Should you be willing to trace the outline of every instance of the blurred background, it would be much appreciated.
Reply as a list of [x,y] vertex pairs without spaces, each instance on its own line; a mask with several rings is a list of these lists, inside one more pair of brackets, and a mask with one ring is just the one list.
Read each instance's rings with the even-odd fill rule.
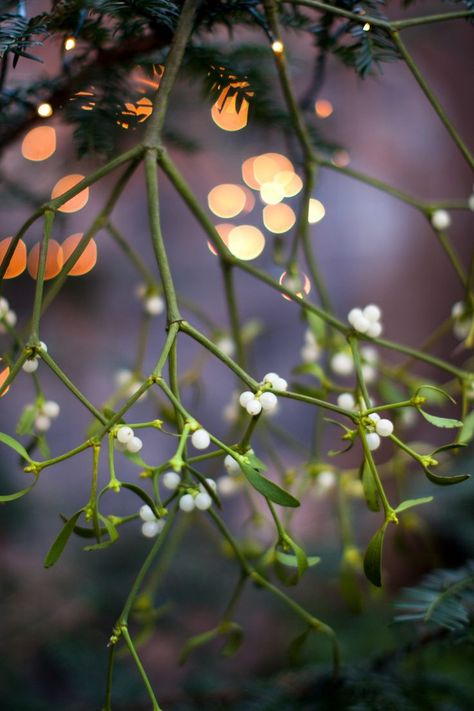
[[[80,540],[72,539],[58,565],[46,571],[41,562],[61,524],[60,513],[69,516],[86,501],[90,478],[90,456],[88,452],[44,472],[38,486],[26,497],[1,508],[0,529],[2,594],[0,686],[4,710],[99,709],[104,689],[107,641],[132,581],[149,548],[137,521],[122,529],[119,541],[107,551],[83,553]],[[414,469],[411,495],[434,495],[436,501],[391,534],[385,559],[386,587],[381,594],[359,579],[362,607],[355,613],[339,593],[340,545],[337,492],[310,491],[294,519],[294,531],[309,553],[323,558],[291,593],[319,617],[337,628],[348,672],[338,698],[341,708],[373,709],[404,708],[468,709],[472,703],[472,648],[441,639],[434,645],[417,644],[416,629],[393,624],[393,598],[432,568],[462,566],[472,554],[472,482],[437,491]],[[163,709],[319,709],[335,700],[326,687],[330,649],[323,637],[311,638],[297,663],[288,659],[288,643],[303,631],[298,620],[265,592],[249,586],[235,614],[246,635],[238,655],[228,660],[219,654],[219,642],[206,646],[181,667],[176,663],[185,639],[217,624],[239,575],[233,562],[222,555],[222,544],[202,515],[186,520],[179,549],[164,571],[155,602],[161,612],[156,629],[140,650]],[[313,196],[324,205],[325,216],[311,227],[311,239],[337,315],[343,320],[351,307],[376,302],[382,309],[386,337],[419,347],[464,294],[424,215],[406,204],[334,171],[321,169]],[[473,179],[453,143],[402,62],[383,65],[383,74],[361,80],[331,56],[319,98],[327,102],[314,119],[325,137],[340,146],[335,160],[389,183],[421,199],[468,201]],[[97,234],[98,264],[84,276],[69,281],[42,320],[41,337],[60,366],[97,406],[103,405],[115,390],[119,372],[136,366],[137,341],[144,317],[151,330],[142,370],[150,373],[164,340],[165,316],[145,317],[137,286],[143,281],[108,232]],[[219,184],[243,184],[242,163],[253,156],[274,151],[292,160],[296,173],[302,175],[298,154],[271,125],[264,129],[252,124],[251,100],[247,126],[235,132],[224,131],[212,120],[211,105],[191,81],[181,81],[174,94],[167,124],[197,144],[191,152],[172,146],[169,151],[204,206],[211,190]],[[186,317],[215,338],[217,329],[228,335],[228,321],[218,261],[208,248],[206,236],[163,175],[160,179],[162,226],[177,289]],[[49,198],[54,185],[66,174],[88,175],[97,165],[93,158],[77,159],[71,134],[58,111],[38,124],[56,130],[56,150],[45,161],[27,160],[21,138],[4,148],[0,166],[1,238],[14,234],[36,205]],[[250,372],[258,379],[272,370],[291,381],[293,368],[299,364],[305,326],[297,306],[245,274],[235,274],[241,320],[256,334],[249,348]],[[406,43],[461,136],[469,143],[474,115],[468,80],[472,66],[472,27],[461,21],[408,30]],[[233,375],[184,336],[179,337],[179,360],[185,404],[213,434],[226,439],[230,426],[224,413],[237,386]],[[62,413],[45,435],[53,456],[80,443],[91,418],[42,364],[38,374],[46,397],[59,403]],[[111,219],[156,275],[150,242],[143,173],[137,169]],[[298,470],[307,459],[314,426],[313,408],[285,400],[273,423],[290,439],[277,438],[281,466]],[[91,187],[87,203],[78,212],[57,215],[53,237],[59,242],[86,230],[105,202],[114,181],[109,177]],[[148,709],[145,691],[127,655],[122,656],[115,672],[114,708],[121,711]],[[272,529],[249,522],[245,500],[239,493],[225,501],[224,515],[231,528],[251,545],[271,545]],[[0,403],[0,431],[13,435],[22,410],[35,399],[31,376],[23,372]],[[291,32],[285,39],[297,94],[305,94],[314,50],[310,42]],[[30,318],[35,282],[27,272],[5,284],[3,291],[23,328]],[[254,263],[278,279],[284,269],[273,261],[273,235],[265,228],[258,192],[250,191],[256,204],[243,220],[263,233],[266,245]],[[471,252],[472,212],[455,209],[449,235],[465,264]],[[351,502],[356,542],[363,550],[379,519],[356,498]],[[12,452],[2,447],[0,465],[2,494],[23,487],[23,475]],[[14,80],[24,81],[32,71],[54,73],[58,60],[58,44],[45,42],[42,67],[20,60]],[[143,451],[153,462],[162,463],[174,452],[174,438],[146,432]],[[449,332],[434,352],[462,364],[468,355]],[[124,514],[135,511],[138,501],[124,492],[107,500],[106,513]],[[133,422],[156,417],[156,402],[150,397],[133,407]],[[331,431],[324,436],[314,460],[332,467],[327,451],[336,441]],[[432,429],[415,422],[406,437],[434,442]],[[140,139],[141,121],[123,130],[123,149]],[[118,473],[127,481],[138,481],[137,469],[123,458]],[[350,453],[337,459],[336,466],[358,468],[360,453]],[[25,235],[28,250],[41,238],[39,221]],[[439,373],[417,366],[414,372],[441,383]],[[236,33],[231,42],[257,40],[258,35]],[[439,3],[423,3],[418,14],[439,10]],[[469,471],[473,456],[468,451],[458,468]],[[223,473],[217,463],[204,471],[215,478]],[[0,336],[0,352],[10,347],[8,333]],[[383,363],[393,362],[394,354],[379,353]],[[381,464],[389,458],[389,447],[377,457]],[[297,210],[299,195],[285,201]],[[355,705],[363,685],[366,700]],[[269,461],[269,476],[276,474],[276,464]],[[206,323],[186,307],[203,312]],[[318,300],[313,286],[308,298]],[[226,222],[242,224],[242,216]],[[209,213],[218,224],[227,221]]]

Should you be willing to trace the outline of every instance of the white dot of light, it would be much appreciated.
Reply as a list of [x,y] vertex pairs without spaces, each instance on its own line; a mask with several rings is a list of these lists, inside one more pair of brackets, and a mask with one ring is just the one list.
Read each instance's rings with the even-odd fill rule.
[[221,184],[214,187],[208,194],[208,205],[210,210],[217,216],[223,218],[231,218],[237,215],[244,209],[246,201],[246,195],[244,190],[240,185],[232,184]]
[[66,51],[70,51],[74,49],[76,46],[76,42],[75,38],[71,37],[69,37],[65,40],[64,44],[64,48]]
[[263,202],[269,205],[275,205],[281,202],[285,196],[285,192],[284,188],[280,183],[276,182],[268,182],[262,184],[260,191],[260,195]]
[[[303,299],[303,295],[309,294],[311,290],[311,283],[308,276],[302,272],[302,279],[298,276],[288,275],[285,270],[281,275],[278,283],[290,291],[294,291],[296,296]],[[289,297],[284,294],[280,294],[284,299],[291,301],[290,297]],[[302,291],[296,291],[296,289],[302,289]]]
[[272,44],[271,47],[273,51],[275,54],[279,54],[283,53],[284,49],[284,47],[283,43],[279,40],[275,40]]
[[368,22],[364,24],[362,28],[363,30],[363,31],[367,32],[370,31],[371,27],[371,26]]
[[251,225],[241,225],[232,229],[228,235],[228,247],[231,253],[236,257],[245,261],[252,260],[256,258],[262,253],[265,246],[265,238],[262,232],[257,228]]
[[22,142],[21,151],[24,158],[31,161],[37,162],[45,160],[52,156],[56,149],[56,132],[54,128],[50,126],[40,126],[30,130],[25,136]]
[[309,200],[308,213],[308,221],[311,225],[317,223],[322,220],[325,215],[325,208],[322,202],[316,199],[312,198]]
[[45,102],[38,105],[37,110],[38,115],[43,118],[47,118],[51,116],[53,112],[52,106],[48,103]]

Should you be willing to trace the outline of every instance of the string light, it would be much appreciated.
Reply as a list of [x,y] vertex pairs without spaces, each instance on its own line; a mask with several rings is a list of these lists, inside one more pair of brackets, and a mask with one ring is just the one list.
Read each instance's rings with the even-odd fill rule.
[[368,22],[364,24],[362,28],[364,32],[369,32],[371,28],[371,26]]
[[275,54],[282,54],[284,50],[284,46],[282,42],[279,40],[275,40],[272,44],[271,46],[272,50]]
[[38,105],[37,110],[38,115],[43,118],[47,118],[53,115],[53,109],[50,104],[45,102]]
[[[228,247],[228,236],[231,230],[234,229],[235,225],[228,223],[222,223],[215,225],[215,229],[224,244]],[[210,252],[216,256],[218,255],[218,252],[209,240],[207,243]]]
[[[95,241],[91,239],[75,263],[68,272],[68,275],[73,276],[82,276],[93,269],[97,260],[97,246]],[[76,233],[69,236],[62,244],[63,255],[64,263],[70,257],[80,242],[83,236],[83,233]]]
[[246,194],[244,190],[241,186],[234,184],[221,184],[214,187],[208,194],[208,205],[210,210],[219,217],[224,218],[231,218],[237,215],[244,209],[246,202]]
[[64,48],[66,51],[70,51],[74,49],[76,46],[76,41],[74,37],[69,37],[65,40],[64,44]]
[[[56,240],[50,240],[47,247],[44,277],[45,280],[49,280],[55,277],[60,271],[64,261],[62,248]],[[28,271],[31,277],[36,279],[38,275],[41,242],[37,242],[33,247],[28,255],[27,266]]]
[[252,260],[259,256],[262,252],[265,246],[265,238],[262,232],[257,228],[251,225],[241,225],[229,231],[228,240],[228,247],[231,253],[238,258],[245,261]]
[[23,139],[21,149],[22,155],[25,159],[36,162],[45,160],[52,156],[56,149],[56,132],[54,128],[50,126],[40,126],[30,130]]
[[332,115],[333,111],[334,111],[332,103],[328,100],[324,99],[320,99],[315,102],[315,112],[318,117],[322,119],[326,118]]
[[263,210],[263,221],[266,229],[275,234],[281,234],[286,232],[292,228],[296,221],[296,215],[291,207],[283,203],[280,203],[275,205],[267,205]]

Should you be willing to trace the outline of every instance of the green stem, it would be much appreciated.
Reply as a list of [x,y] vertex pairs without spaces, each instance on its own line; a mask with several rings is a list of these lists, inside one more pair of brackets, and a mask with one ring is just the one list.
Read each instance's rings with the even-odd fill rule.
[[44,221],[43,238],[40,249],[34,301],[31,330],[31,340],[34,344],[39,341],[39,325],[41,313],[43,295],[44,281],[49,243],[51,236],[55,215],[51,210],[47,210],[44,215]]
[[362,367],[357,338],[351,335],[348,339],[354,362],[358,386],[360,392],[365,402],[365,408],[370,407],[370,398],[363,374]]
[[386,520],[390,520],[394,511],[388,500],[379,475],[373,458],[372,453],[367,444],[365,429],[361,423],[358,428],[361,442],[363,447],[365,457],[368,464],[377,489],[377,491],[383,506]]
[[245,352],[241,334],[240,320],[239,317],[233,275],[233,265],[221,259],[220,263],[223,276],[225,293],[231,329],[232,338],[236,348],[237,362],[242,368],[246,368]]
[[438,230],[434,230],[437,237],[452,266],[456,273],[464,289],[468,289],[468,281],[466,275],[454,248],[448,239],[446,234],[443,232]]
[[113,674],[114,665],[115,659],[116,647],[116,643],[109,643],[109,648],[106,679],[106,684],[105,699],[104,706],[102,711],[112,711],[112,696]]
[[447,116],[443,108],[438,100],[431,90],[405,45],[402,41],[397,31],[392,31],[391,35],[394,42],[409,69],[428,100],[431,105],[462,154],[471,169],[474,169],[474,159],[469,150]]
[[159,705],[147,675],[136,650],[127,628],[124,624],[121,628],[121,632],[124,638],[131,655],[136,665],[152,703],[153,711],[162,711]]

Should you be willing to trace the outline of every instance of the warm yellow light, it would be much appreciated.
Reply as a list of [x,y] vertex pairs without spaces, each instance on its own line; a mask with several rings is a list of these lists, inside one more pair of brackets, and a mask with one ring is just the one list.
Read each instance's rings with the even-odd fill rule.
[[[84,176],[79,174],[71,174],[65,176],[58,181],[53,188],[50,198],[54,199],[62,195],[79,183],[80,181],[84,179]],[[65,202],[62,206],[58,208],[59,211],[69,213],[75,212],[83,208],[87,204],[89,197],[89,188],[85,188],[76,195]]]
[[270,182],[266,183],[263,183],[260,190],[260,194],[262,201],[268,205],[275,205],[281,202],[285,196],[284,187],[280,183],[276,182]]
[[350,162],[350,154],[345,150],[338,150],[334,155],[331,162],[338,167],[346,167]]
[[24,158],[31,161],[42,161],[47,159],[53,155],[56,149],[56,132],[54,128],[49,126],[40,126],[30,130],[25,136],[22,143],[21,151]]
[[243,212],[248,213],[252,211],[255,206],[256,201],[253,193],[248,188],[244,186],[243,189],[245,193],[246,197],[246,201],[244,207]]
[[70,51],[74,49],[76,46],[76,41],[74,37],[69,37],[65,40],[64,44],[64,48],[66,51]]
[[308,213],[308,221],[311,225],[317,223],[322,220],[325,215],[325,208],[323,204],[317,199],[312,198],[309,200]]
[[224,101],[230,87],[227,87],[221,94],[218,100],[213,106],[211,110],[211,116],[215,124],[223,130],[231,132],[241,130],[247,126],[248,118],[249,102],[244,97],[238,111],[236,107],[237,92]]
[[272,49],[275,54],[279,54],[283,53],[284,49],[284,47],[283,43],[279,40],[275,40],[271,45]]
[[292,197],[298,194],[302,189],[303,183],[300,177],[291,170],[284,170],[277,173],[275,177],[275,181],[279,183],[283,186],[284,192],[284,197]]
[[[4,367],[0,365],[0,388],[2,388],[5,382],[9,376],[10,374],[10,369],[8,366]],[[9,385],[2,393],[2,397],[8,392],[9,388]],[[2,359],[0,357],[0,363]]]
[[368,22],[364,24],[362,28],[363,30],[363,31],[367,32],[370,31],[371,27],[371,26]]
[[[54,240],[50,240],[48,244],[44,279],[47,280],[54,278],[61,270],[63,263],[63,254],[62,249],[58,242]],[[28,256],[27,265],[29,274],[35,279],[37,278],[39,265],[39,259],[41,243],[39,242],[34,245]]]
[[[121,116],[129,116],[135,119],[137,119],[138,123],[142,123],[150,117],[153,111],[153,105],[151,100],[146,97],[142,97],[135,104],[127,102],[124,105],[126,109],[121,112]],[[123,128],[128,128],[129,124],[120,119],[116,122]],[[86,107],[84,106],[80,108],[86,109]]]
[[[93,269],[97,260],[97,246],[95,241],[91,239],[82,253],[74,265],[68,272],[68,275],[73,276],[81,276],[87,273]],[[69,258],[76,248],[83,237],[83,233],[75,233],[67,238],[62,245],[64,263]]]
[[322,119],[329,117],[334,111],[332,103],[328,100],[324,99],[316,100],[315,107],[315,112],[318,117]]
[[267,205],[263,210],[263,221],[266,228],[271,232],[277,234],[285,233],[293,227],[296,221],[296,217],[295,213],[291,207],[283,203],[281,203],[274,205]]
[[[20,239],[14,251],[8,266],[4,275],[5,279],[15,278],[16,277],[23,273],[26,268],[27,252],[25,243]],[[13,238],[11,237],[7,237],[0,242],[0,266],[1,266],[11,242]]]
[[241,167],[242,175],[244,182],[251,188],[255,190],[260,190],[260,185],[256,179],[254,173],[253,164],[257,157],[250,157],[243,162]]
[[228,247],[232,254],[238,258],[246,261],[255,259],[261,254],[265,246],[265,238],[262,232],[257,228],[251,225],[242,225],[232,229],[229,233],[228,238]]
[[[221,223],[216,225],[215,224],[215,229],[219,235],[223,243],[228,247],[228,236],[231,230],[234,229],[235,225],[228,223]],[[208,247],[212,254],[216,255],[217,257],[218,253],[213,244],[208,240]]]
[[[281,275],[278,283],[290,291],[295,293],[298,298],[303,298],[303,295],[309,294],[311,290],[311,284],[307,274],[302,273],[301,277],[294,275],[289,275],[285,270]],[[291,300],[291,298],[282,293],[282,297],[286,300]]]
[[208,201],[209,209],[217,216],[223,218],[230,218],[239,214],[244,208],[246,201],[246,195],[244,190],[241,186],[234,184],[221,184],[214,187],[208,194]]
[[45,102],[38,105],[37,110],[38,115],[43,118],[47,118],[51,116],[53,114],[53,110],[52,106],[48,103]]

